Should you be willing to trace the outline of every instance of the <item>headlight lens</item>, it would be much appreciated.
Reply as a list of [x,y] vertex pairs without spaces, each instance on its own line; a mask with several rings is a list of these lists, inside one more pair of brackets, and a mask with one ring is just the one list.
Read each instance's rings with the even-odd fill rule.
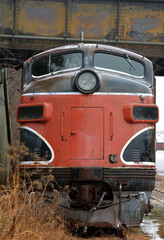
[[96,73],[92,71],[87,70],[83,72],[80,72],[76,78],[76,86],[78,89],[80,91],[84,93],[91,93],[93,92],[98,88],[99,84],[99,79]]
[[82,74],[81,74],[78,79],[78,84],[81,89],[86,90],[90,90],[94,89],[97,83],[97,79],[96,78],[92,73],[87,72]]

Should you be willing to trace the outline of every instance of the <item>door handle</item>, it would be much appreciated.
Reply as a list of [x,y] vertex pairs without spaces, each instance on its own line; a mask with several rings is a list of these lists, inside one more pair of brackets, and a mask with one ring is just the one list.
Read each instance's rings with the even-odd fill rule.
[[61,115],[61,139],[64,140],[64,112],[62,112]]
[[110,112],[110,139],[112,142],[113,138],[113,114],[114,113]]

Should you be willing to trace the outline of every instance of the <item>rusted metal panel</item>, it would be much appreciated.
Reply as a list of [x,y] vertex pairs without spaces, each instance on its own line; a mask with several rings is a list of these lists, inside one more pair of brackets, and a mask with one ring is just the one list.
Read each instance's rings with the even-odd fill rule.
[[80,36],[80,32],[83,31],[84,33],[85,38],[90,39],[113,39],[116,27],[116,16],[117,6],[116,1],[101,1],[103,2],[97,1],[92,2],[88,1],[72,1],[71,3],[70,14],[70,36],[75,37],[75,38]]
[[88,1],[71,1],[70,18],[70,35],[73,37],[79,37],[81,32],[83,30],[85,38],[93,39],[120,40],[128,41],[155,42],[163,42],[164,38],[163,26],[164,22],[164,3],[159,4],[154,2],[148,3],[144,1],[140,2],[136,1],[121,1],[119,4],[119,1],[98,1],[94,2]]
[[97,43],[103,43],[120,47],[130,50],[151,58],[155,62],[164,57],[164,0],[152,1],[154,0],[101,0],[103,1],[95,0],[37,0],[33,1],[19,0],[0,0],[0,39],[1,45],[8,49],[17,50],[22,54],[22,50],[27,52],[32,51],[49,49],[58,45],[70,43],[78,43],[81,41],[80,36],[82,31],[84,34],[84,42]]
[[136,42],[138,43],[132,41],[128,42],[121,43],[121,42],[119,43],[118,41],[118,46],[135,52],[142,55],[149,57],[156,57],[163,58],[164,54],[164,45],[152,44],[154,43],[150,44],[149,43],[151,42],[147,42],[141,43],[143,42]]
[[13,32],[14,16],[14,1],[9,0],[7,1],[0,0],[0,33],[3,34],[12,34]]
[[19,1],[17,7],[17,12],[16,19],[17,17],[16,26],[16,33],[21,35],[40,36],[59,36],[64,37],[65,29],[65,19],[66,15],[65,8],[65,1]]
[[143,2],[133,1],[121,1],[120,5],[119,18],[119,36],[118,36],[120,40],[132,41],[151,42],[163,42],[164,40],[164,33],[163,29],[164,25],[164,3],[160,3],[157,1],[148,2],[142,1]]
[[[101,205],[100,204],[100,209],[99,207],[94,209],[91,213],[89,218],[88,218],[89,212],[89,210],[84,209],[80,209],[70,208],[70,204],[66,199],[67,195],[64,200],[63,195],[61,197],[60,195],[61,203],[58,208],[64,213],[65,217],[69,219],[77,224],[81,227],[87,226],[86,225],[86,221],[89,227],[102,227],[117,228],[121,226],[121,225],[129,227],[139,226],[139,225],[142,221],[146,204],[146,196],[149,196],[149,192],[144,193],[139,193],[138,198],[135,197],[129,198],[129,196],[135,196],[137,192],[122,192],[122,196],[120,197],[125,200],[122,200],[122,201],[121,208],[121,214],[119,214],[119,191],[113,192],[114,196],[113,203],[105,206]],[[88,223],[86,220],[88,219]]]
[[13,34],[29,36],[60,37],[65,38],[63,37],[79,38],[82,30],[86,39],[95,39],[133,41],[162,43],[164,40],[164,33],[163,29],[164,25],[164,1],[135,1],[137,0],[129,1],[126,0],[122,1],[110,1],[105,0],[101,1],[81,0],[59,0],[43,1],[39,0],[31,1],[19,0],[11,1],[12,0],[4,1],[0,0],[0,7],[1,15],[0,19],[1,25],[0,30],[0,34]]

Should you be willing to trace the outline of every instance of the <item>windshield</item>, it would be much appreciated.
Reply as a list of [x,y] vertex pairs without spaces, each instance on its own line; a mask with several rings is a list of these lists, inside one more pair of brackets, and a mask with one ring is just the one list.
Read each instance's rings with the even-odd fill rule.
[[103,53],[95,53],[94,56],[94,66],[96,67],[103,68],[124,73],[135,76],[136,77],[144,77],[144,65],[141,63],[137,61],[132,59],[126,54],[123,56],[111,54]]
[[50,73],[69,69],[78,68],[82,67],[82,53],[78,53],[80,52],[76,53],[71,53],[59,55],[53,55],[47,56],[34,62],[32,66],[32,75],[38,77],[38,76],[42,76]]

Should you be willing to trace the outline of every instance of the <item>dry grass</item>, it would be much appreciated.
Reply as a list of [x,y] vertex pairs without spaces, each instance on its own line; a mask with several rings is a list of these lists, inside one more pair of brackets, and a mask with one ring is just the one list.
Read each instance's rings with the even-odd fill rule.
[[52,201],[45,204],[45,194],[41,195],[30,194],[31,189],[33,189],[33,185],[28,189],[26,188],[26,184],[20,181],[19,174],[19,159],[25,154],[27,154],[27,149],[23,146],[10,148],[10,153],[8,158],[11,163],[11,172],[10,185],[7,187],[1,185],[0,192],[0,239],[3,240],[13,239],[14,240],[24,239],[33,240],[37,239],[39,240],[50,239],[48,240],[55,239],[63,240],[66,239],[72,239],[72,235],[66,234],[66,227],[63,220],[61,215],[57,212],[57,208],[58,192],[56,191],[53,197]]
[[159,236],[163,239],[164,239],[164,209],[162,204],[161,206],[155,207],[152,211],[151,219],[152,218],[156,220],[156,222],[160,223],[159,229],[158,232]]
[[164,221],[163,221],[160,226],[159,229],[158,233],[163,240],[164,238]]
[[[32,240],[57,239],[71,239],[65,231],[66,229],[64,225],[64,221],[62,221],[60,217],[55,217],[54,212],[54,204],[50,204],[49,206],[44,206],[40,200],[40,204],[36,206],[36,202],[30,204],[29,197],[26,192],[20,193],[18,186],[15,186],[15,188],[9,191],[1,193],[0,204],[0,223],[1,221],[0,228],[0,239],[3,240],[11,239],[15,240],[24,239]],[[40,209],[40,214],[35,210],[38,208]]]
[[[57,191],[54,191],[53,198],[49,201],[45,203],[46,196],[46,192],[43,188],[43,195],[35,194],[30,194],[33,188],[33,183],[27,190],[26,184],[20,180],[19,175],[19,161],[22,156],[28,152],[26,148],[22,145],[17,144],[16,147],[11,147],[9,151],[10,153],[8,158],[11,164],[11,173],[10,184],[8,187],[2,186],[0,188],[0,240],[57,240],[72,240],[85,239],[81,236],[77,235],[73,235],[72,233],[65,223],[64,219],[61,213],[57,208],[58,197],[59,195]],[[139,229],[134,231],[127,231],[127,239],[132,240],[136,239],[136,235],[138,240],[146,240],[148,239]],[[123,239],[113,235],[102,235],[98,236],[87,237],[87,239],[98,240],[102,239],[105,240],[116,240]]]

